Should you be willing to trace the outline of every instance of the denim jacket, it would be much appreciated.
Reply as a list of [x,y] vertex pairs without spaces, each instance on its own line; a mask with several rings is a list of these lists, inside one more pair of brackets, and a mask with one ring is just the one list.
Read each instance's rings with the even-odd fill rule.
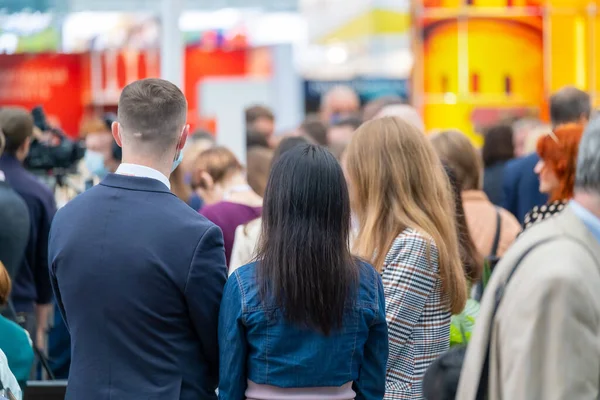
[[220,311],[219,326],[220,366],[219,397],[224,400],[244,400],[248,380],[258,384],[263,384],[286,388],[325,387],[338,387],[353,381],[353,389],[356,393],[356,399],[374,400],[383,398],[385,391],[385,380],[388,351],[388,337],[383,286],[380,275],[368,264],[360,263],[360,278],[356,301],[347,307],[342,328],[326,336],[319,332],[287,323],[277,305],[266,304],[262,301],[256,279],[256,264],[252,263],[236,270],[226,284]]

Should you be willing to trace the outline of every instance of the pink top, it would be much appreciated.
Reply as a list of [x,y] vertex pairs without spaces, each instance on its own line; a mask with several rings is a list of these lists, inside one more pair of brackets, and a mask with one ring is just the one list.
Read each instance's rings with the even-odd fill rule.
[[284,388],[268,385],[256,384],[248,379],[248,386],[245,393],[247,400],[351,400],[355,399],[356,394],[352,389],[352,382],[349,382],[339,387],[322,387],[300,388]]

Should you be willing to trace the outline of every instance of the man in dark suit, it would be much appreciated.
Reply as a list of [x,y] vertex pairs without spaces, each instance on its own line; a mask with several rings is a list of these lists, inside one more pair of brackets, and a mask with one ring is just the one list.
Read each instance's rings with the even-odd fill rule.
[[58,212],[52,225],[49,249],[50,272],[59,307],[71,334],[72,361],[66,398],[75,400],[216,399],[215,390],[218,383],[218,353],[217,324],[220,302],[227,272],[221,231],[170,192],[168,176],[177,165],[188,134],[187,103],[183,94],[175,85],[161,79],[147,79],[132,83],[123,90],[118,104],[118,121],[113,124],[113,137],[123,149],[123,162],[115,174],[108,175],[101,183],[75,198]]
[[34,127],[33,117],[26,109],[14,107],[0,108],[0,124],[6,139],[6,148],[0,160],[0,168],[5,176],[6,182],[24,201],[28,209],[30,222],[28,243],[22,258],[22,262],[13,285],[12,300],[18,316],[17,322],[28,330],[38,347],[45,348],[46,334],[49,317],[52,307],[52,290],[47,265],[48,236],[52,219],[56,210],[56,206],[53,194],[49,188],[43,184],[23,167],[23,162],[28,154]]
[[[547,196],[539,192],[539,179],[533,170],[539,160],[539,156],[535,152],[528,155],[509,161],[505,167],[503,184],[504,198],[503,207],[515,215],[522,224],[526,214],[535,206],[541,206],[547,202]],[[571,123],[577,123],[588,124],[591,112],[591,101],[587,93],[573,87],[565,87],[550,97],[550,115],[553,129],[561,125]]]
[[[30,225],[29,212],[26,204],[22,198],[7,184],[5,177],[4,172],[0,170],[0,260],[4,265],[12,282],[15,280],[17,272],[21,266],[27,244],[29,237]],[[0,126],[0,156],[2,155],[5,145],[5,139]]]

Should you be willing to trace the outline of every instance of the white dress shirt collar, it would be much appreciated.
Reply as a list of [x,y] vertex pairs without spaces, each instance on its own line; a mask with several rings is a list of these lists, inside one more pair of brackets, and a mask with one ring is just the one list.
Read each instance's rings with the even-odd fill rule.
[[0,182],[6,181],[5,180],[5,175],[3,171],[1,169],[0,172]]
[[169,179],[164,174],[159,171],[149,167],[141,165],[135,164],[123,163],[117,168],[116,174],[133,176],[149,178],[157,180],[161,182],[170,190],[171,188]]

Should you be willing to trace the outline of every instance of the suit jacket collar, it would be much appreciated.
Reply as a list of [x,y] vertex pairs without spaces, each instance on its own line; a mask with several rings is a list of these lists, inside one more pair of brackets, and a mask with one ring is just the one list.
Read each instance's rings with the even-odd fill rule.
[[167,193],[174,196],[166,186],[161,182],[155,179],[149,178],[115,174],[109,174],[99,185],[105,186],[133,190],[151,192]]

